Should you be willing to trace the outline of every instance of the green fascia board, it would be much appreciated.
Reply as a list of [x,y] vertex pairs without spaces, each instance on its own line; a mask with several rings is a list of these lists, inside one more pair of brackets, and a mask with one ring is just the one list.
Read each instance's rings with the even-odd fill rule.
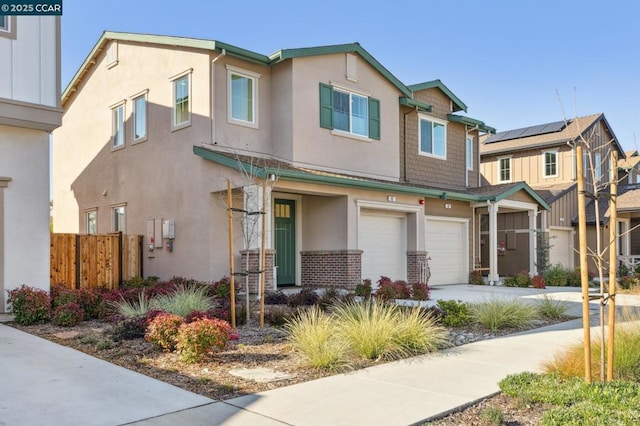
[[69,95],[69,91],[74,87],[82,74],[90,65],[92,60],[103,47],[106,42],[110,40],[157,44],[162,45],[207,50],[213,51],[225,49],[227,55],[237,57],[255,63],[268,66],[270,62],[269,57],[225,43],[213,40],[146,34],[105,31],[96,43],[74,75],[60,97],[64,100]]
[[481,201],[480,196],[434,189],[411,187],[392,183],[368,181],[335,176],[317,175],[302,171],[273,168],[265,168],[253,166],[243,162],[198,146],[193,146],[194,154],[206,159],[238,171],[249,173],[253,176],[263,179],[272,174],[283,180],[357,188],[398,193],[431,198],[436,198],[475,202]]
[[524,182],[521,182],[516,185],[502,193],[498,195],[494,196],[487,196],[481,197],[483,201],[487,201],[486,200],[498,202],[505,199],[523,189],[526,192],[544,208],[550,212],[551,208],[529,185]]
[[409,98],[405,97],[401,97],[400,96],[399,101],[400,104],[405,106],[418,108],[420,110],[427,112],[432,112],[432,106],[428,104]]
[[407,97],[412,97],[412,91],[388,70],[361,46],[357,43],[350,43],[348,44],[334,45],[314,47],[290,49],[284,49],[274,53],[270,57],[271,63],[276,63],[287,59],[291,59],[303,57],[340,53],[358,53],[364,59]]
[[467,107],[465,103],[461,100],[447,87],[438,79],[438,80],[429,81],[427,82],[410,85],[406,86],[413,92],[435,88],[439,89],[447,95],[462,111],[467,112]]
[[447,117],[448,120],[451,121],[468,125],[473,126],[477,126],[479,130],[487,133],[494,134],[496,133],[496,129],[492,127],[488,126],[483,122],[469,117],[461,116],[453,114],[448,114]]

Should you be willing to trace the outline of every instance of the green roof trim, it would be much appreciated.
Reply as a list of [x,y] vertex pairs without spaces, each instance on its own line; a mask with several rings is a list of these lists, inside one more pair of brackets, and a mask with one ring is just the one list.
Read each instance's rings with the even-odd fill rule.
[[386,182],[356,179],[338,176],[317,175],[305,171],[255,166],[199,146],[193,146],[194,154],[206,159],[238,171],[263,179],[272,174],[283,180],[330,185],[378,191],[391,192],[429,198],[439,198],[445,200],[453,200],[473,202],[492,201],[498,201],[507,198],[520,190],[524,190],[544,208],[550,210],[549,205],[525,183],[523,182],[496,196],[486,196],[435,189],[415,187]]
[[288,59],[339,53],[357,53],[371,65],[375,69],[402,92],[406,97],[412,97],[412,91],[388,70],[377,60],[370,54],[358,43],[351,43],[347,44],[333,45],[315,47],[288,49],[284,49],[274,53],[270,57],[271,63],[276,63]]
[[521,182],[505,191],[495,196],[480,196],[481,201],[494,201],[498,202],[507,198],[521,190],[523,190],[533,198],[543,207],[550,212],[551,208],[527,183]]
[[424,111],[427,112],[432,112],[432,106],[428,104],[418,101],[414,99],[404,97],[400,97],[399,102],[401,105],[418,108],[418,110]]
[[435,88],[439,89],[447,95],[459,109],[467,113],[467,107],[465,103],[461,100],[447,87],[439,79],[431,81],[406,86],[413,92]]
[[450,121],[464,124],[472,126],[477,126],[480,131],[487,133],[494,134],[496,133],[496,129],[492,127],[488,126],[483,122],[469,117],[461,116],[453,114],[448,114],[446,118]]

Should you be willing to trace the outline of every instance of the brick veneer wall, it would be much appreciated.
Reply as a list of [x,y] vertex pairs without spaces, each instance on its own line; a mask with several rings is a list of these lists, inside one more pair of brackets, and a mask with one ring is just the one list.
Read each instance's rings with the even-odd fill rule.
[[421,262],[426,265],[427,257],[427,251],[407,251],[407,282],[410,283],[419,282],[421,273]]
[[354,288],[357,284],[361,283],[361,264],[362,250],[330,250],[328,251],[305,251],[301,252],[301,278],[303,286],[321,287],[332,286],[346,288]]
[[[244,272],[245,270],[254,271],[258,271],[260,263],[260,250],[244,250],[239,253],[241,253],[241,263],[234,265],[236,272]],[[265,291],[276,289],[274,277],[274,270],[275,250],[267,249],[265,252]],[[257,294],[260,280],[260,274],[249,274],[249,291],[253,294]],[[245,277],[236,274],[236,287],[244,291]],[[249,260],[249,266],[246,268],[247,255]]]

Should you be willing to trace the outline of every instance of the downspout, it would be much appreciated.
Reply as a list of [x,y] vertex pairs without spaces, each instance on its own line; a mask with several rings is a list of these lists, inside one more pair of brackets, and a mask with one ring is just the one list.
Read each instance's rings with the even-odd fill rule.
[[226,55],[226,49],[222,49],[220,54],[213,58],[211,62],[210,75],[210,83],[211,87],[210,94],[211,92],[210,111],[210,144],[214,144],[215,142],[214,134],[215,130],[215,120],[216,114],[214,114],[215,108],[215,102],[216,98],[215,93],[215,64],[218,60]]
[[[404,129],[403,136],[403,154],[404,158],[403,165],[403,177],[405,182],[408,182],[407,175],[407,161],[408,157],[407,152],[407,127],[406,116],[415,110],[410,110],[403,114],[403,125]],[[415,111],[417,112],[418,108],[416,106]]]

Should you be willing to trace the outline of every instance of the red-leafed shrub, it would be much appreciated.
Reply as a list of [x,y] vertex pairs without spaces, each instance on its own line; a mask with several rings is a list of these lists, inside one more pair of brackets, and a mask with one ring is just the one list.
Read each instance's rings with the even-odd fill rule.
[[541,289],[545,289],[546,287],[544,276],[540,274],[537,275],[531,278],[531,284],[533,288]]
[[405,281],[401,280],[393,281],[389,278],[382,275],[377,282],[379,286],[375,293],[375,297],[383,301],[387,301],[395,299],[409,299],[411,296],[411,289]]
[[217,319],[211,319],[203,318],[190,323],[185,323],[181,325],[178,332],[176,349],[181,359],[187,363],[194,363],[203,360],[209,352],[224,349],[230,339],[236,336],[228,322]]
[[152,319],[147,327],[145,334],[145,339],[150,342],[160,347],[167,352],[174,350],[176,346],[178,333],[181,326],[186,321],[180,316],[167,313],[159,313]]
[[68,327],[74,326],[84,320],[84,312],[80,305],[74,302],[57,306],[53,312],[52,318],[52,322],[56,325]]
[[416,282],[411,285],[411,298],[414,300],[429,300],[430,289],[426,283]]
[[29,325],[47,322],[50,318],[51,314],[51,301],[47,292],[43,290],[23,285],[18,288],[8,291],[9,296],[8,301],[11,305],[11,310],[17,323],[23,325]]

